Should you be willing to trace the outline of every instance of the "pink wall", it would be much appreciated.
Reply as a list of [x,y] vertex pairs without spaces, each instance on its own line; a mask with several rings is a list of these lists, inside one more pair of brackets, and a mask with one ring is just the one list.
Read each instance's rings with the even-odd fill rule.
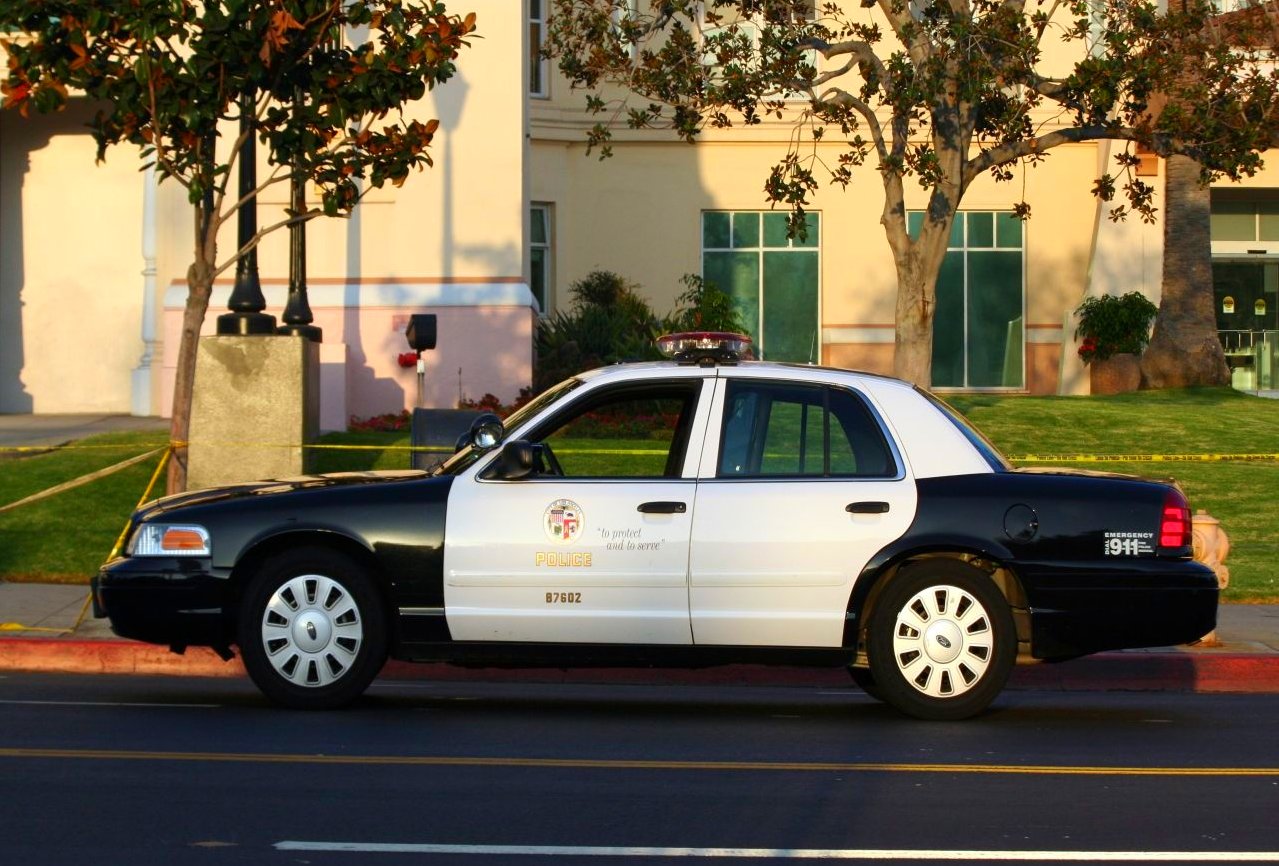
[[[308,289],[315,322],[325,333],[321,350],[321,416],[323,429],[337,429],[345,416],[365,417],[412,408],[416,400],[416,370],[398,366],[397,355],[409,351],[403,331],[411,313],[435,313],[438,325],[437,349],[426,353],[426,406],[434,408],[455,408],[460,393],[467,399],[477,399],[489,392],[509,403],[532,379],[532,331],[536,317],[530,292],[522,283],[442,284],[377,286],[321,285]],[[174,286],[167,291],[163,316],[162,415],[171,415],[185,286]],[[218,286],[201,334],[216,333],[216,317],[226,310],[227,287]],[[269,312],[279,317],[286,292],[282,286],[264,286]]]

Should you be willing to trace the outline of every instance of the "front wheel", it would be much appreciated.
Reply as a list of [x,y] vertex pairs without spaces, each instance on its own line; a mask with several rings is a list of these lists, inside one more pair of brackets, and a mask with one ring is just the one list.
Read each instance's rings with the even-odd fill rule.
[[346,705],[362,694],[378,673],[386,657],[385,616],[372,580],[359,564],[337,551],[315,549],[291,551],[266,561],[249,584],[240,609],[239,642],[246,670],[259,689],[276,704],[299,709],[330,709]]
[[932,560],[905,566],[881,594],[870,617],[868,643],[870,671],[882,699],[906,714],[926,720],[952,720],[972,717],[986,708],[1004,687],[1016,658],[1016,629],[1007,600],[987,575],[965,563],[949,560]]

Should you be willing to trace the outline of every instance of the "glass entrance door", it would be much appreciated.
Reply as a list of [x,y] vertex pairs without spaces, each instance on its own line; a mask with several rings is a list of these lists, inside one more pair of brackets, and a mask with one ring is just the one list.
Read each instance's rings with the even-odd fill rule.
[[1279,370],[1279,261],[1225,261],[1213,261],[1214,300],[1217,325],[1232,373],[1232,385],[1247,390],[1276,388],[1276,374]]

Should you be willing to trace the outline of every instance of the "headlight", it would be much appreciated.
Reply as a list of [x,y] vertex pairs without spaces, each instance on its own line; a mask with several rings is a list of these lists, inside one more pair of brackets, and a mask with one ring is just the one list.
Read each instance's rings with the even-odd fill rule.
[[197,525],[179,524],[145,523],[139,526],[127,545],[126,551],[127,555],[140,557],[151,556],[182,557],[211,555],[211,547],[209,534],[205,528]]

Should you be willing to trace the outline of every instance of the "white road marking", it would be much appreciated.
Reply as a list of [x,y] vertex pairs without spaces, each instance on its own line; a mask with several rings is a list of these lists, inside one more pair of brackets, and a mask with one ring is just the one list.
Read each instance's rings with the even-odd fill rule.
[[1279,852],[1217,851],[1110,851],[874,849],[827,849],[611,846],[512,845],[282,841],[273,846],[279,851],[510,856],[552,856],[776,859],[972,861],[1177,862],[1239,862],[1244,863],[1279,862]]
[[220,708],[220,704],[183,703],[114,702],[86,701],[18,700],[0,700],[0,704],[7,705],[57,706],[68,707],[110,707],[114,708],[125,707],[156,708]]

